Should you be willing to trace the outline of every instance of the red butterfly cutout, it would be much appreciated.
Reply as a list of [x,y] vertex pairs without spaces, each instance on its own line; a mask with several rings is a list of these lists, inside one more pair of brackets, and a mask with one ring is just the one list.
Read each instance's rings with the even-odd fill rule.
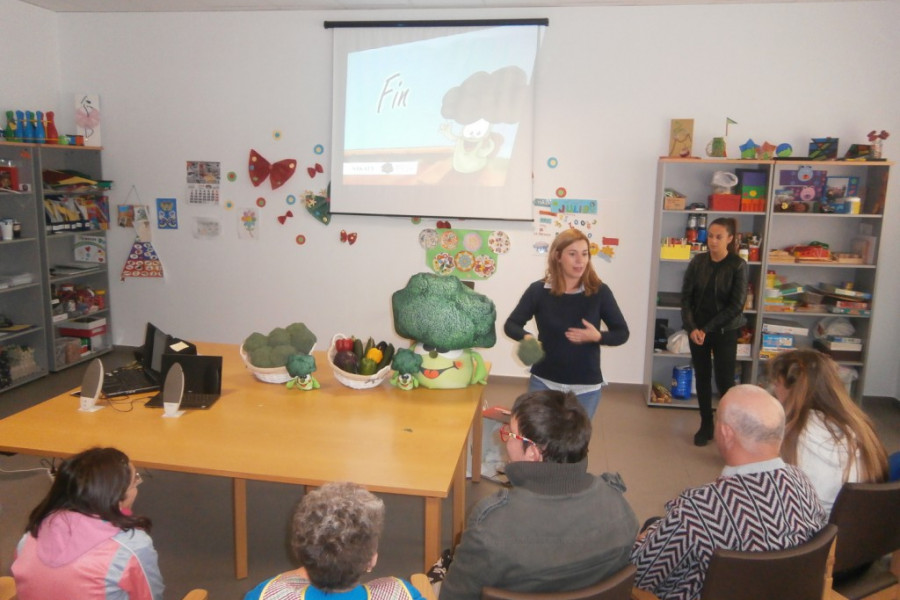
[[294,216],[292,212],[293,211],[288,210],[283,216],[278,216],[277,219],[279,223],[283,225],[288,217],[292,217]]
[[323,173],[324,171],[322,165],[318,163],[314,163],[316,164],[312,167],[308,167],[307,170],[310,178],[314,178],[317,173]]
[[352,246],[356,241],[358,236],[356,232],[347,233],[345,230],[341,230],[340,234],[340,238],[341,242],[348,243]]
[[437,221],[436,226],[436,228],[441,229],[450,229],[451,225],[449,221]]
[[268,176],[273,190],[282,186],[294,173],[296,166],[296,161],[293,159],[285,159],[272,164],[251,148],[249,160],[248,170],[251,181],[254,186],[259,186]]

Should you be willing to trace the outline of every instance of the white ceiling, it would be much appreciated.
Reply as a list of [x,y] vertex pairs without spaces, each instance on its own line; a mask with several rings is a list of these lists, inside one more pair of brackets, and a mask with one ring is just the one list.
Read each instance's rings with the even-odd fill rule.
[[[798,0],[21,0],[26,3],[56,12],[183,12],[206,11],[311,10],[385,10],[439,8],[517,8],[628,5],[703,4],[731,4],[793,2]],[[829,0],[799,0],[812,2]]]

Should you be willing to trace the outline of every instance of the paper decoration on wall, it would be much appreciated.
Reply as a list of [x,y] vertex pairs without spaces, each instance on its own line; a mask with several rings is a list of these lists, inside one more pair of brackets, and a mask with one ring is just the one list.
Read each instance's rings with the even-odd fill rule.
[[218,204],[219,200],[220,174],[220,162],[187,161],[186,166],[189,197],[189,203],[211,205]]
[[193,221],[192,235],[196,239],[203,239],[210,240],[218,237],[221,232],[220,222],[216,219],[207,217],[195,217]]
[[259,239],[259,218],[257,210],[253,207],[242,209],[241,214],[238,220],[238,238],[244,240],[255,240]]
[[287,219],[294,216],[292,211],[288,210],[284,215],[281,215],[277,217],[278,222],[283,225],[284,225]]
[[358,235],[356,232],[349,233],[342,229],[340,233],[340,241],[343,243],[347,243],[352,246],[357,241]]
[[283,133],[279,130],[274,130],[272,134],[273,138],[277,141],[281,139]]
[[320,190],[317,194],[307,190],[303,195],[305,205],[308,212],[317,220],[326,225],[330,223],[331,219],[330,206],[330,185],[324,190]]
[[315,163],[315,165],[307,168],[308,173],[310,178],[314,178],[318,174],[324,173],[324,169],[320,163]]
[[294,173],[296,166],[296,161],[293,159],[284,159],[272,164],[256,151],[251,148],[249,157],[248,170],[249,176],[254,186],[258,186],[268,177],[273,190],[279,188],[291,178]]
[[497,269],[497,253],[490,242],[492,236],[497,237],[495,232],[480,230],[439,229],[427,229],[421,232],[419,238],[420,244],[426,247],[425,258],[426,265],[434,272],[440,275],[451,275],[461,279],[485,279],[491,277]]
[[106,263],[106,236],[87,233],[80,233],[75,235],[74,250],[74,259],[79,262]]
[[100,132],[101,116],[99,96],[95,94],[76,94],[75,99],[75,111],[76,133],[84,137],[84,146],[98,147],[102,145]]
[[286,204],[290,206],[294,205],[296,203],[297,199],[295,195],[291,194],[289,194],[285,199]]
[[558,159],[555,157],[550,156],[547,160],[547,166],[552,169],[554,169],[558,167],[559,163]]
[[134,219],[134,205],[119,205],[117,208],[117,225],[121,227],[132,227]]
[[295,240],[298,245],[304,245],[306,242],[306,236],[302,234],[300,234],[296,236]]
[[237,178],[237,174],[233,171],[229,171],[226,176],[227,180],[230,182],[235,182]]
[[577,228],[584,232],[590,242],[590,249],[592,256],[598,256],[604,260],[611,261],[619,244],[619,238],[601,235],[598,213],[598,202],[594,200],[564,199],[535,199],[533,206],[533,240],[532,247],[536,254],[542,255],[547,253],[553,240],[558,233],[569,228]]
[[161,230],[167,229],[170,230],[178,229],[177,206],[177,199],[173,198],[156,198],[157,216],[157,228]]
[[[162,278],[164,274],[161,262],[151,242],[151,230],[148,206],[136,203],[133,207],[133,226],[136,236],[121,274],[122,281],[126,278]],[[138,194],[133,186],[130,193]]]
[[451,228],[451,224],[449,221],[443,220],[439,220],[436,224],[436,228],[439,229],[449,229]]
[[321,144],[316,144],[313,149],[314,153],[318,155],[320,155],[324,153],[324,146]]

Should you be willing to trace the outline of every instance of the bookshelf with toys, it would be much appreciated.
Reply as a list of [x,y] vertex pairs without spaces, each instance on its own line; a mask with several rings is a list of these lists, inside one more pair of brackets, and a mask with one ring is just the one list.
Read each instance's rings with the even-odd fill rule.
[[[745,316],[744,346],[739,346],[737,381],[765,383],[767,361],[777,353],[800,347],[812,347],[831,355],[841,367],[841,375],[853,398],[860,401],[865,384],[867,347],[874,305],[878,254],[891,162],[880,160],[817,160],[797,159],[749,160],[660,158],[658,170],[657,207],[654,222],[654,258],[651,275],[645,379],[649,406],[697,407],[693,395],[679,399],[663,392],[671,383],[674,390],[677,370],[690,365],[690,354],[668,351],[667,337],[681,328],[679,305],[681,278],[693,253],[704,250],[690,232],[691,216],[705,214],[707,223],[719,216],[735,216],[739,232],[745,233],[742,255],[749,261],[751,286]],[[723,206],[714,201],[713,180],[718,170],[736,174],[726,181],[765,181],[756,191],[764,197],[764,205],[741,202],[736,207],[764,210],[711,210]],[[735,208],[734,196],[743,201],[742,189],[738,184],[727,208]],[[749,179],[741,174],[747,169],[755,171]]]

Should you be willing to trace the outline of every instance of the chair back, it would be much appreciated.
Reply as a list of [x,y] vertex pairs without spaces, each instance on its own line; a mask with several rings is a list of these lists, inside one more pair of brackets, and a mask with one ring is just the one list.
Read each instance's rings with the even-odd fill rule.
[[481,600],[629,600],[636,572],[636,567],[630,563],[618,572],[598,583],[580,590],[565,592],[556,592],[536,593],[516,592],[490,587],[483,587]]
[[829,553],[833,551],[834,540],[838,530],[836,526],[829,524],[807,542],[796,547],[778,551],[750,552],[715,550],[702,587],[701,600],[758,600],[762,598],[789,598],[793,600],[823,600],[826,588],[831,589]]
[[888,483],[852,483],[844,484],[831,511],[829,522],[836,525],[840,532],[836,546],[834,572],[841,573],[873,562],[885,555],[900,549],[900,482]]

